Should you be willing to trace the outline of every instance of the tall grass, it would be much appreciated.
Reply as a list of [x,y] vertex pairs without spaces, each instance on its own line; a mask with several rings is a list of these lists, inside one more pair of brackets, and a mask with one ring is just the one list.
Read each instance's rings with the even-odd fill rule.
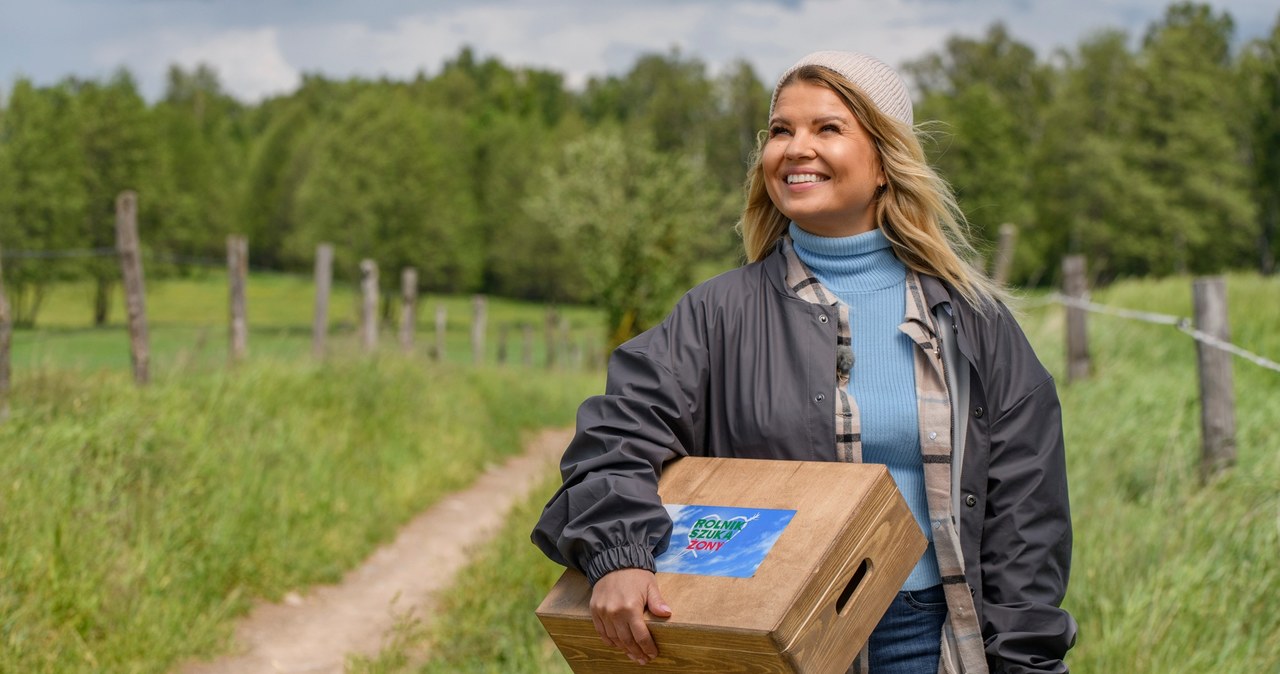
[[[1091,315],[1089,329],[1096,374],[1087,381],[1065,384],[1062,308],[1050,306],[1025,309],[1021,321],[1041,358],[1058,378],[1064,413],[1075,536],[1073,571],[1066,606],[1081,624],[1078,643],[1067,659],[1073,671],[1087,673],[1211,672],[1249,674],[1280,671],[1280,456],[1280,374],[1236,360],[1235,371],[1239,462],[1236,467],[1204,487],[1198,482],[1199,412],[1194,342],[1171,328]],[[435,620],[436,657],[422,672],[564,672],[563,662],[548,654],[549,643],[530,614],[558,572],[528,542],[528,533],[547,490],[513,517],[505,536],[484,553],[448,597],[449,612]],[[1280,279],[1237,274],[1228,278],[1233,342],[1276,360],[1280,356]],[[1191,313],[1189,279],[1126,282],[1095,293],[1095,299],[1112,305],[1187,316]]]
[[227,646],[233,620],[255,597],[278,598],[289,589],[336,580],[413,515],[447,493],[465,486],[489,463],[519,450],[522,429],[569,423],[579,400],[599,387],[598,375],[546,374],[544,370],[463,368],[391,356],[370,360],[336,360],[326,365],[257,361],[233,370],[161,378],[148,388],[137,390],[123,372],[84,374],[35,367],[17,378],[12,418],[0,426],[0,672],[164,672],[179,659],[214,653]]

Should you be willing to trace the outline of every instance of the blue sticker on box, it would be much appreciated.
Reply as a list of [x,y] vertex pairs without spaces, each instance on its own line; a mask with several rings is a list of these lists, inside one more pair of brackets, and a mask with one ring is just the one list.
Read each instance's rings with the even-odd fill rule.
[[676,504],[665,504],[674,525],[668,549],[655,558],[657,572],[748,578],[754,574],[795,514],[795,510],[768,509]]

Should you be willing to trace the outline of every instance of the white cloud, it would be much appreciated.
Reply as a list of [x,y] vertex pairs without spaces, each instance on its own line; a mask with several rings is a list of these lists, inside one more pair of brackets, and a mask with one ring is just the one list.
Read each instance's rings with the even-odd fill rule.
[[201,64],[209,65],[217,72],[224,89],[244,101],[253,102],[274,94],[286,93],[296,88],[300,80],[299,72],[285,58],[280,47],[276,28],[266,27],[253,29],[237,29],[199,36],[176,30],[162,30],[143,37],[108,43],[96,52],[95,61],[100,65],[109,67],[119,63],[129,64],[144,82],[162,82],[168,66],[175,64],[188,68]]
[[568,2],[538,6],[475,6],[403,16],[385,29],[374,29],[363,23],[340,23],[303,27],[283,34],[284,50],[298,61],[332,74],[408,77],[420,70],[432,72],[465,45],[473,47],[479,55],[498,55],[507,65],[542,67],[562,72],[571,85],[581,85],[588,77],[628,67],[639,52],[661,50],[678,43],[688,51],[697,44],[689,27],[716,10],[707,6],[671,7],[660,13],[644,8],[593,8]]
[[294,89],[299,83],[300,73],[285,60],[278,43],[276,28],[262,28],[253,30],[231,31],[217,35],[206,41],[182,49],[173,57],[176,62],[189,66],[199,63],[208,63],[218,71],[226,87],[251,100],[257,100],[272,94],[285,93]]

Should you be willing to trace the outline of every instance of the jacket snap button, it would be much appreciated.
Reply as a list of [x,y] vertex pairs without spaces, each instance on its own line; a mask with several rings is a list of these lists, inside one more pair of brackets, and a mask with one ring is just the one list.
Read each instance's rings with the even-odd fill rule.
[[829,320],[827,315],[823,314],[819,316],[819,321],[824,324],[828,323]]
[[820,402],[821,402],[825,399],[825,395],[821,393],[817,393],[815,397],[815,401]]
[[975,507],[977,503],[977,499],[975,495],[970,494],[965,497],[965,502],[968,507]]
[[979,406],[974,409],[973,414],[975,418],[981,418],[984,414],[984,407]]

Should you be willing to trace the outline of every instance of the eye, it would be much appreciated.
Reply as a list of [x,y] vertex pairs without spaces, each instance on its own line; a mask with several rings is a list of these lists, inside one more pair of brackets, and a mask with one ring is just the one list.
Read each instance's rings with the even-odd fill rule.
[[840,133],[840,128],[835,123],[829,123],[824,125],[820,128],[820,132],[827,132]]
[[782,126],[776,125],[769,128],[769,136],[770,138],[789,133],[789,130]]

